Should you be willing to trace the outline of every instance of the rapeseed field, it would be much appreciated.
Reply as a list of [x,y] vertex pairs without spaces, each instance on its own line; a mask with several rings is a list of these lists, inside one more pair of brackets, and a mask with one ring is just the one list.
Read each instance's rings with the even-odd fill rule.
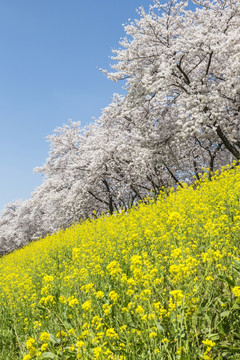
[[240,359],[240,166],[213,175],[210,181],[206,175],[192,186],[183,185],[182,189],[163,191],[157,200],[142,202],[130,211],[85,221],[31,244],[0,259],[0,359],[5,360],[57,359],[62,360],[84,359],[134,360],[177,359],[181,360]]

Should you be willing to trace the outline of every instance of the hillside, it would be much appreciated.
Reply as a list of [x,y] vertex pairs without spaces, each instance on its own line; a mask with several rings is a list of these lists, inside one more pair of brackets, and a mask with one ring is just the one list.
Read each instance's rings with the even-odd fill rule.
[[206,176],[193,186],[162,193],[157,202],[141,203],[127,213],[116,214],[81,223],[31,244],[0,259],[0,360],[57,359],[61,360],[86,359],[183,359],[240,359],[240,328],[239,324],[240,304],[240,168],[226,170],[220,175],[216,174],[210,182]]

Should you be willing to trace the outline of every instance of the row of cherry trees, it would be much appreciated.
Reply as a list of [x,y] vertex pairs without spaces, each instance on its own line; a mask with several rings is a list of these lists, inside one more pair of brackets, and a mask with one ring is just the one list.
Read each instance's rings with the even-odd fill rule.
[[148,13],[139,8],[139,19],[125,26],[126,36],[120,43],[120,49],[114,50],[112,72],[101,70],[113,81],[124,80],[126,95],[114,95],[111,104],[103,110],[101,117],[87,127],[81,127],[80,123],[73,122],[58,128],[48,138],[50,145],[49,156],[43,166],[34,170],[44,175],[43,184],[36,189],[28,200],[7,205],[0,218],[0,253],[8,252],[33,240],[83,219],[128,208],[151,193],[156,195],[164,187],[181,185],[181,181],[192,182],[193,175],[198,178],[203,166],[213,171],[234,160],[240,160],[240,2],[236,0],[170,0],[165,4],[157,0],[150,7]]

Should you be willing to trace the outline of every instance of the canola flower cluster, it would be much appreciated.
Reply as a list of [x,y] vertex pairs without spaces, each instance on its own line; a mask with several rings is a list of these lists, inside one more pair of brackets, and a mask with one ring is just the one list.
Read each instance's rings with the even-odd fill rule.
[[98,359],[121,360],[148,359],[205,359],[240,359],[240,335],[239,326],[240,304],[240,166],[213,176],[210,181],[207,175],[190,187],[184,185],[182,189],[163,191],[157,201],[146,201],[129,211],[86,221],[35,242],[0,259],[0,359],[28,360],[37,359]]

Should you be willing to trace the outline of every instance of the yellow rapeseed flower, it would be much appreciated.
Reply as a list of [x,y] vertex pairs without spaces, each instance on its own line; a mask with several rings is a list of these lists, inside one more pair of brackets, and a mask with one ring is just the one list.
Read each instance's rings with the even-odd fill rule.
[[46,342],[50,340],[50,334],[48,332],[44,332],[40,334],[40,338],[41,342]]

